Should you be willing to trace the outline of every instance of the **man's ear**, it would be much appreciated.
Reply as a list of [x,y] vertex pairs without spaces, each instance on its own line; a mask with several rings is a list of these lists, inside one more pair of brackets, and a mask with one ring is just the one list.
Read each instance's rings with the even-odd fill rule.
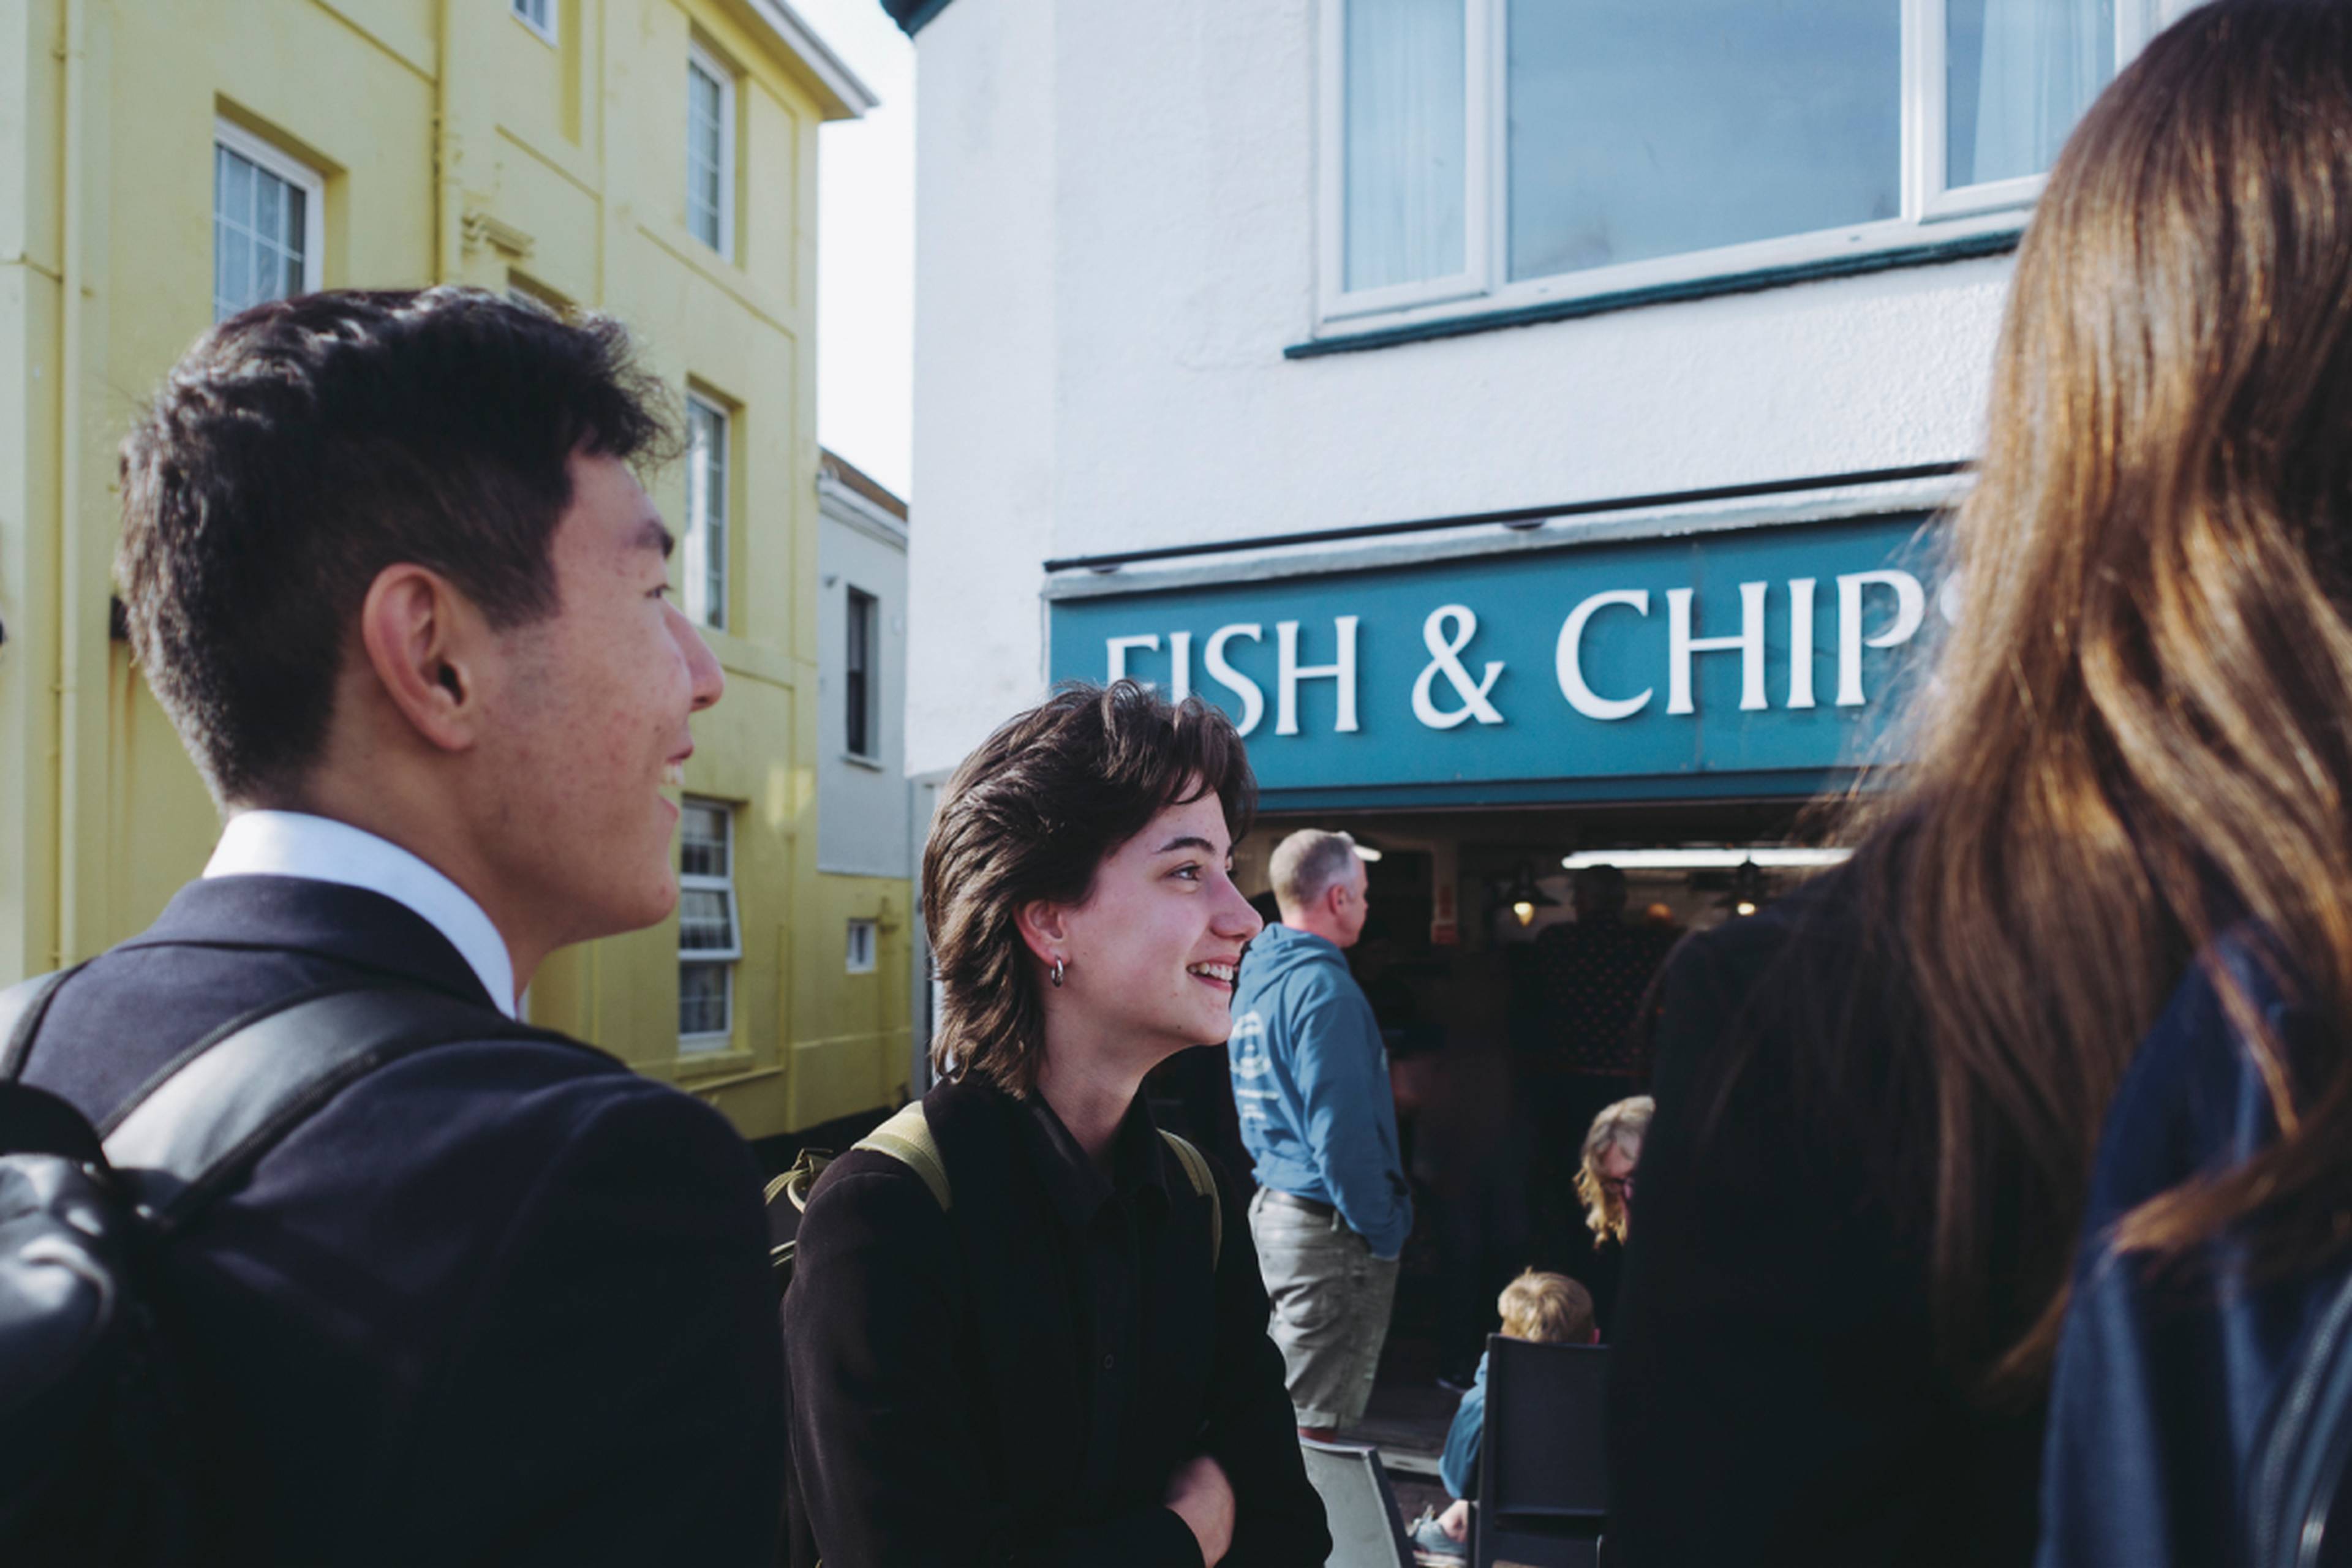
[[476,608],[445,578],[423,565],[403,563],[384,568],[372,584],[361,609],[360,632],[365,656],[386,696],[425,741],[442,751],[463,752],[477,744],[484,721],[480,661],[486,650],[488,628]]
[[1049,966],[1058,958],[1066,958],[1068,934],[1066,906],[1044,900],[1034,900],[1020,906],[1015,915],[1016,924],[1024,943],[1041,963]]

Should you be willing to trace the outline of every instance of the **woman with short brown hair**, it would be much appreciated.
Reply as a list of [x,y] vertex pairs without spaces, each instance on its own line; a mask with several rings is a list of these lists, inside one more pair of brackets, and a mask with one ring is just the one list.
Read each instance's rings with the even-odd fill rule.
[[1003,726],[961,765],[943,793],[924,857],[924,902],[944,1002],[934,1052],[940,1084],[825,1172],[803,1215],[783,1326],[793,1395],[793,1558],[840,1565],[1026,1563],[1124,1567],[1320,1563],[1330,1548],[1320,1503],[1306,1478],[1240,1194],[1189,1144],[1156,1130],[1138,1091],[1146,1073],[1177,1050],[1225,1041],[1239,959],[1262,923],[1230,879],[1232,846],[1252,816],[1255,785],[1240,740],[1223,715],[1193,699],[1174,705],[1125,680],[1107,689],[1074,686]]

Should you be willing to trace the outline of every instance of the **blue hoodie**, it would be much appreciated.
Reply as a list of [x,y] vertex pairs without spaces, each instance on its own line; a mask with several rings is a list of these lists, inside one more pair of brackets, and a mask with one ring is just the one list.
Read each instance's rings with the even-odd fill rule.
[[1321,937],[1276,924],[1268,926],[1248,949],[1239,975],[1228,1053],[1241,1132],[1261,1185],[1335,1205],[1341,1219],[1383,1259],[1399,1257],[1412,1226],[1412,1207],[1401,1163],[1386,1053],[1371,1008],[1337,946]]

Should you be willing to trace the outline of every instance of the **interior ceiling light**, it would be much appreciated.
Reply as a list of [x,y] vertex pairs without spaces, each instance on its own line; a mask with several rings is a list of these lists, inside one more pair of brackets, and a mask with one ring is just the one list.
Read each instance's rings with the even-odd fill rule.
[[1732,868],[1749,862],[1766,868],[1827,867],[1844,862],[1853,852],[1845,847],[1813,848],[1756,847],[1689,847],[1579,851],[1565,857],[1560,864],[1570,871],[1604,864],[1626,870],[1647,869],[1676,870]]
[[1358,841],[1355,847],[1360,858],[1367,862],[1377,863],[1383,858],[1382,852],[1377,848]]

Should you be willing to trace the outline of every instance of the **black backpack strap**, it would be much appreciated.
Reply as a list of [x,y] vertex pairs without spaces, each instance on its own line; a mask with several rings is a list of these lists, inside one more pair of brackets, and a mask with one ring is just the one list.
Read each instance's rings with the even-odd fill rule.
[[119,1118],[105,1140],[107,1161],[131,1183],[142,1213],[165,1231],[184,1221],[281,1139],[353,1083],[388,1063],[438,1045],[499,1038],[535,1038],[602,1056],[567,1037],[520,1025],[476,1003],[425,990],[358,987],[297,995],[265,1016],[247,1020],[185,1060]]
[[84,966],[79,964],[31,978],[0,992],[0,1081],[14,1082],[22,1078],[36,1035],[58,988]]

